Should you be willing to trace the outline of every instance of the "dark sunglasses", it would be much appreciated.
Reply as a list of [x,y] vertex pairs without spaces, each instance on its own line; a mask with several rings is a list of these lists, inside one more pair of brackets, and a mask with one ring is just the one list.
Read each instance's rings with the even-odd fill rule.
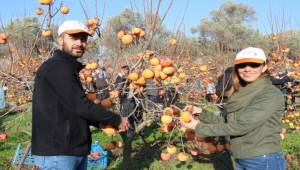
[[263,64],[257,63],[240,63],[242,64],[238,64],[237,67],[237,68],[241,69],[246,67],[249,66],[252,68],[257,68],[261,66]]

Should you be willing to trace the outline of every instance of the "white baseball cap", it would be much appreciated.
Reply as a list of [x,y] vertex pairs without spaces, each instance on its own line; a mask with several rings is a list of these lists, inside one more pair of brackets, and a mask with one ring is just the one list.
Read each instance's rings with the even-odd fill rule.
[[249,48],[244,49],[238,53],[237,54],[235,59],[234,64],[246,63],[250,62],[255,63],[259,63],[261,64],[266,62],[266,56],[263,50],[259,48],[251,47],[247,47]]
[[59,26],[58,33],[59,37],[62,33],[71,34],[82,33],[86,33],[86,34],[90,35],[90,34],[87,27],[82,23],[74,20],[68,20],[70,21],[66,21],[61,25]]

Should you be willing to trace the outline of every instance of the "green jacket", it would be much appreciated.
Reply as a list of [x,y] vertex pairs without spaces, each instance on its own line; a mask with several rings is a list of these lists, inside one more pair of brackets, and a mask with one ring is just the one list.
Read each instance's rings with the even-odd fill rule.
[[234,158],[240,159],[263,155],[275,152],[280,151],[280,140],[281,118],[284,112],[284,97],[280,90],[273,86],[269,78],[263,76],[254,82],[244,87],[241,87],[239,91],[233,94],[226,105],[226,108],[228,116],[228,123],[224,123],[224,119],[204,110],[201,114],[200,119],[201,123],[196,126],[196,135],[207,137],[210,136],[230,136],[231,142],[231,150]]

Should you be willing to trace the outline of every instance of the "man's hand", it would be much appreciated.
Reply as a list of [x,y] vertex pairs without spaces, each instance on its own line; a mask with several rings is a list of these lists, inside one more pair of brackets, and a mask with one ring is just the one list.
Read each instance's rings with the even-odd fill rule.
[[129,125],[128,122],[128,118],[126,117],[121,117],[121,121],[118,127],[119,132],[123,132],[127,130]]

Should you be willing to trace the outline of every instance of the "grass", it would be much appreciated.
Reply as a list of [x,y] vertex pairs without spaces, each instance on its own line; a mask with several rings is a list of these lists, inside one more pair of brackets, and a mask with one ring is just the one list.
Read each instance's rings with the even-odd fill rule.
[[12,159],[14,155],[16,148],[19,143],[21,144],[24,149],[30,140],[31,126],[31,112],[12,112],[14,113],[10,113],[10,115],[0,119],[0,132],[4,132],[8,134],[8,139],[4,142],[0,142],[0,151],[1,149],[0,158],[0,169],[14,169],[11,164]]
[[300,132],[294,131],[289,133],[288,133],[286,137],[281,143],[281,147],[283,148],[283,152],[289,155],[290,155],[288,159],[286,156],[286,160],[288,161],[290,168],[290,170],[300,170]]
[[297,131],[293,131],[293,132],[288,133],[285,139],[283,141],[282,139],[281,145],[283,149],[284,152],[290,154],[295,154],[295,156],[297,156],[300,160],[300,134],[299,130],[297,133]]
[[[132,160],[133,170],[144,170],[148,169],[155,170],[171,170],[175,169],[182,170],[205,170],[222,169],[224,165],[224,160],[221,159],[223,155],[215,155],[215,162],[209,162],[191,159],[188,161],[183,163],[177,160],[174,155],[169,161],[162,161],[160,157],[161,151],[165,149],[168,135],[164,135],[157,131],[157,127],[153,126],[145,130],[145,136],[149,145],[144,144],[140,137],[136,138],[133,143],[133,155]],[[16,147],[21,142],[23,150],[30,140],[31,126],[31,111],[26,111],[24,112],[14,112],[0,119],[0,132],[6,132],[9,136],[5,142],[0,142],[0,169],[5,169],[7,170],[14,169],[16,168],[10,164],[15,153]],[[293,154],[297,158],[299,159],[300,147],[300,132],[290,132],[286,139],[282,141],[282,146],[285,153]],[[118,134],[116,137],[108,137],[96,128],[92,128],[92,133],[93,141],[98,140],[103,147],[105,143],[117,140],[121,140],[121,138]],[[109,155],[109,165],[108,169],[112,170],[116,169],[120,169],[122,162],[122,156],[115,156]]]
[[[185,163],[182,163],[176,159],[175,155],[168,161],[161,161],[160,154],[163,149],[165,149],[163,141],[167,141],[166,136],[154,130],[158,127],[151,127],[146,129],[144,133],[146,137],[146,141],[150,144],[157,143],[157,144],[153,146],[149,145],[145,145],[140,137],[136,137],[133,143],[133,160],[132,164],[133,164],[132,170],[144,170],[148,169],[155,170],[168,170],[179,169],[202,170],[200,169],[207,170],[212,170],[214,166],[210,163],[201,163],[197,161],[191,160]],[[109,137],[104,134],[96,129],[93,129],[93,140],[97,140],[104,146],[108,142],[115,140],[121,140],[121,138],[118,134],[116,137]],[[108,168],[112,170],[115,169],[120,169],[122,162],[122,157],[114,157],[110,156],[110,164]]]

